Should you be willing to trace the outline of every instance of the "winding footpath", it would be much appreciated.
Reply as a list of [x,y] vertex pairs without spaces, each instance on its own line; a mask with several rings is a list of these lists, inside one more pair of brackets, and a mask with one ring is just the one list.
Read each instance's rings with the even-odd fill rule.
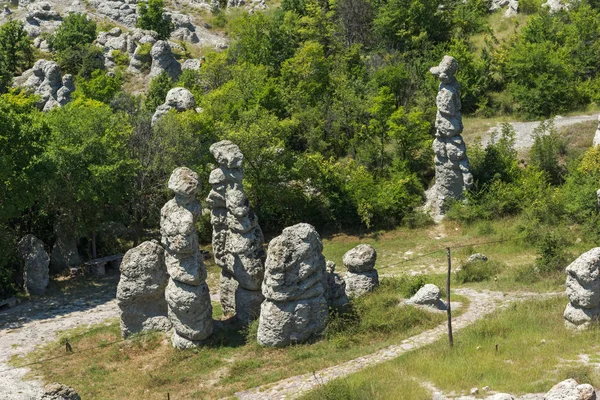
[[[374,353],[351,360],[344,363],[307,374],[291,377],[274,383],[261,386],[248,390],[236,393],[236,397],[242,400],[273,400],[294,399],[334,379],[344,377],[357,372],[365,368],[391,360],[403,354],[432,343],[444,337],[447,333],[446,322],[432,329],[407,339],[396,345],[392,345]],[[540,296],[557,295],[555,294],[541,295],[537,293],[504,293],[488,291],[479,291],[466,289],[457,289],[453,292],[469,298],[470,302],[468,310],[452,320],[453,332],[457,332],[496,310],[507,307],[512,302]]]

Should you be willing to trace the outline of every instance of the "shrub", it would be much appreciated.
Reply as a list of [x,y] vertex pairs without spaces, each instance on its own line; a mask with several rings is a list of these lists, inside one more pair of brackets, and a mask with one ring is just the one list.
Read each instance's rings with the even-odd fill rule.
[[454,275],[457,282],[459,283],[480,282],[489,280],[500,272],[501,268],[501,264],[497,262],[489,260],[488,261],[476,260],[464,264]]
[[569,264],[569,254],[565,251],[566,243],[564,238],[555,232],[547,232],[539,242],[537,246],[538,252],[538,256],[535,261],[535,267],[538,272],[545,274],[562,271]]
[[78,88],[80,92],[88,98],[100,101],[109,105],[115,95],[120,91],[123,81],[121,74],[108,74],[99,70],[97,70],[92,73],[91,79],[78,81]]
[[146,43],[139,45],[139,46],[137,50],[137,55],[139,58],[142,64],[141,69],[142,72],[146,72],[150,70],[152,59],[150,53],[152,48],[152,44],[150,43]]
[[150,85],[144,105],[146,109],[153,112],[158,106],[164,103],[167,94],[169,90],[173,87],[173,83],[169,75],[164,71],[157,76],[151,80]]
[[530,150],[530,159],[532,165],[547,173],[551,183],[557,185],[562,183],[567,172],[563,160],[566,153],[567,144],[561,137],[556,130],[552,121],[546,121],[541,123],[533,132],[534,143]]
[[158,33],[159,39],[163,40],[167,40],[174,28],[174,25],[170,19],[164,14],[164,5],[163,0],[149,0],[146,2],[140,2],[138,5],[138,9],[139,17],[137,21],[137,27],[148,30],[152,30]]
[[116,64],[121,67],[127,67],[129,64],[129,56],[125,53],[119,50],[113,50],[111,54]]

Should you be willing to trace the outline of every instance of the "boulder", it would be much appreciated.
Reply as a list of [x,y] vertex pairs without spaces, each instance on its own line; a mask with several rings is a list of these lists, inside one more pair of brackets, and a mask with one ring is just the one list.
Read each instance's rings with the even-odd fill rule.
[[436,285],[432,284],[426,284],[418,290],[416,294],[409,299],[406,303],[409,304],[421,305],[433,307],[440,310],[446,310],[446,304],[441,300],[440,293],[440,289]]
[[374,290],[379,285],[378,272],[374,268],[376,261],[376,251],[372,246],[365,244],[361,244],[345,253],[343,259],[344,265],[348,270],[344,276],[346,295],[350,298],[359,297]]
[[201,60],[197,59],[188,59],[183,62],[182,66],[182,70],[193,70],[198,71],[200,68],[202,64]]
[[588,384],[578,384],[578,382],[573,379],[568,379],[561,382],[552,387],[550,391],[545,395],[545,400],[596,400],[596,396],[594,388]]
[[41,400],[81,400],[81,398],[76,391],[72,388],[66,385],[55,382],[54,383],[48,384],[44,387],[44,391],[40,399]]
[[466,263],[471,263],[477,261],[481,261],[485,262],[488,261],[488,257],[486,255],[479,253],[474,253],[467,258]]
[[28,234],[21,239],[18,244],[18,249],[24,265],[24,286],[28,293],[36,295],[40,295],[44,294],[49,282],[49,267],[50,259],[44,248],[44,244],[41,240],[30,234]]
[[146,241],[126,253],[120,267],[121,274],[116,295],[118,305],[120,309],[120,321],[122,337],[126,338],[132,334],[150,330],[167,331],[171,329],[171,323],[167,315],[167,304],[165,298],[165,289],[167,285],[168,279],[164,258],[164,249],[155,241]]
[[173,81],[176,81],[181,73],[181,64],[176,60],[171,51],[171,47],[166,41],[158,40],[153,46],[150,53],[152,61],[149,77],[152,78],[157,76],[164,72],[165,72],[170,76]]
[[346,284],[343,278],[335,272],[336,264],[331,261],[326,261],[327,283],[325,290],[325,295],[329,308],[338,309],[343,309],[349,302],[348,296],[346,294]]
[[36,62],[32,68],[26,71],[19,77],[15,78],[14,86],[24,87],[28,93],[38,95],[40,98],[37,105],[40,110],[47,111],[53,108],[62,106],[70,100],[70,94],[74,89],[73,80],[71,75],[62,76],[57,62],[41,59]]
[[569,303],[564,314],[566,327],[582,329],[587,328],[593,321],[597,320],[600,312],[600,247],[591,250],[583,254],[570,264],[566,269],[567,276],[566,283],[566,293],[569,299]]
[[281,235],[273,239],[269,244],[265,268],[265,274],[262,289],[265,300],[261,306],[258,333],[258,343],[264,346],[283,347],[288,345],[305,341],[322,333],[325,327],[328,315],[327,301],[324,295],[325,287],[326,264],[322,252],[322,243],[319,235],[311,225],[302,223],[284,229]]
[[165,102],[157,108],[154,115],[153,115],[151,124],[154,125],[158,120],[172,109],[181,112],[188,110],[195,110],[195,99],[193,94],[188,90],[182,87],[177,87],[170,90],[167,94]]

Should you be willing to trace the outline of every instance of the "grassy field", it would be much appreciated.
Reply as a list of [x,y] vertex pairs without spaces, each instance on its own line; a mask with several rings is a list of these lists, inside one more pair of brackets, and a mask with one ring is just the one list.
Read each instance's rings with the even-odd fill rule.
[[[307,373],[370,353],[442,323],[446,318],[444,313],[435,313],[407,306],[399,306],[400,301],[414,289],[410,279],[387,279],[376,293],[357,300],[353,312],[343,317],[334,317],[330,322],[322,340],[283,349],[262,348],[255,342],[257,323],[244,330],[225,321],[218,324],[215,333],[204,347],[196,350],[182,351],[173,349],[168,338],[159,333],[147,334],[121,343],[118,320],[89,329],[64,332],[59,341],[46,346],[22,359],[12,360],[16,364],[64,355],[64,339],[68,338],[75,352],[70,356],[33,366],[33,374],[41,374],[47,382],[57,381],[73,386],[83,398],[106,399],[140,398],[163,399],[169,394],[174,398],[219,398],[231,396],[237,391],[276,381],[293,375]],[[215,307],[215,318],[220,318],[220,307]],[[452,298],[466,305],[467,299]]]
[[445,393],[468,394],[471,388],[488,386],[495,391],[517,394],[547,392],[555,383],[568,378],[574,378],[583,383],[590,383],[597,387],[600,383],[600,376],[597,370],[584,366],[581,360],[588,359],[596,363],[600,358],[600,330],[596,329],[584,332],[575,333],[564,328],[562,316],[566,302],[564,296],[541,301],[530,301],[513,305],[508,309],[490,316],[456,334],[454,348],[450,348],[441,341],[378,366],[372,367],[344,379],[332,382],[309,394],[305,399],[404,399],[406,393],[417,393],[411,398],[420,399],[431,398],[431,394],[419,387],[418,382],[430,382]]

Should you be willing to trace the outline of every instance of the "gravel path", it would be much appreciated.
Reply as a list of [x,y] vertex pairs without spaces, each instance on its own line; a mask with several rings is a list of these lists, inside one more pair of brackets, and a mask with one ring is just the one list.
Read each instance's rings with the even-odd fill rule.
[[[510,123],[515,130],[515,149],[527,149],[531,147],[534,141],[531,135],[536,127],[538,127],[541,121],[535,121],[531,122],[512,122]],[[590,121],[595,121],[599,118],[597,114],[591,115],[583,115],[563,117],[557,116],[553,118],[554,124],[556,128],[560,128],[570,126],[579,123]],[[493,132],[500,132],[501,124],[487,131],[489,136],[482,138],[482,144],[485,146],[489,141]],[[590,131],[590,137],[594,137],[595,131]]]
[[[437,327],[407,339],[397,345],[393,345],[369,355],[364,356],[312,373],[292,377],[267,385],[236,393],[236,397],[242,400],[268,400],[291,399],[296,398],[313,389],[333,379],[344,377],[370,366],[391,360],[407,352],[430,344],[447,335],[446,323],[443,323]],[[504,294],[499,292],[485,291],[480,292],[472,289],[456,289],[455,293],[468,297],[470,301],[469,309],[453,320],[453,331],[456,332],[489,314],[499,309],[507,307],[511,302],[541,295],[537,293],[516,293]]]

